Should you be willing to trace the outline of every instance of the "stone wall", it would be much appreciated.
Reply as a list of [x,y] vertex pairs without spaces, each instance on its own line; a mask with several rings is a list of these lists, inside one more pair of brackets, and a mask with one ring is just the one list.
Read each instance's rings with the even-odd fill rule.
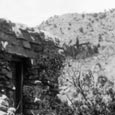
[[[54,50],[54,51],[47,47],[49,47],[48,45],[45,50],[47,50],[47,51],[40,54],[39,53],[38,59],[33,59],[33,61],[31,60],[33,62],[31,66],[26,66],[28,67],[24,73],[25,74],[23,90],[23,101],[24,113],[27,115],[32,115],[33,113],[36,115],[37,113],[46,115],[49,111],[49,113],[53,111],[52,108],[52,106],[56,106],[51,103],[55,102],[55,98],[57,98],[58,90],[58,78],[60,74],[60,72],[62,65],[63,59],[61,55],[56,52],[58,51]],[[55,109],[54,110],[55,112]]]
[[[60,72],[63,66],[64,56],[59,52],[60,48],[63,52],[63,47],[60,43],[59,39],[54,36],[52,36],[46,32],[33,28],[29,28],[19,24],[15,24],[9,21],[4,20],[0,19],[0,52],[1,50],[0,56],[2,56],[0,64],[4,62],[3,60],[6,59],[4,64],[0,67],[1,70],[5,64],[7,64],[6,69],[8,66],[9,70],[5,69],[3,74],[2,69],[1,72],[3,75],[3,79],[1,76],[1,82],[5,81],[4,90],[6,90],[5,87],[7,81],[10,86],[10,90],[9,88],[7,92],[13,92],[9,94],[4,94],[11,100],[9,101],[13,100],[13,104],[10,104],[11,107],[16,107],[16,111],[18,109],[18,105],[16,106],[15,102],[17,97],[16,97],[15,93],[16,85],[15,81],[17,80],[16,78],[15,71],[16,65],[15,67],[15,62],[21,59],[21,63],[23,63],[23,77],[24,75],[23,82],[23,113],[26,115],[38,115],[36,114],[45,115],[51,114],[62,115],[69,115],[69,112],[73,112],[68,108],[67,104],[63,104],[58,98],[57,95],[59,91],[58,86],[58,77],[60,76],[61,72]],[[9,76],[10,74],[10,78],[6,79],[5,79],[7,72]],[[3,93],[2,91],[1,96]],[[4,56],[1,55],[4,54]]]
[[[24,64],[23,71],[24,71],[23,74],[24,78],[23,79],[23,104],[23,110],[24,114],[29,115],[33,115],[33,113],[37,114],[38,113],[44,113],[44,115],[50,110],[52,110],[51,104],[54,100],[53,99],[57,98],[58,88],[58,77],[60,73],[59,72],[62,66],[62,59],[61,55],[57,54],[56,50],[55,49],[53,53],[52,51],[46,55],[43,53],[42,53],[38,55],[38,59],[24,58],[22,58],[23,66]],[[18,77],[15,73],[16,70],[15,65],[19,58],[19,61],[21,57],[6,53],[6,52],[1,51],[0,54],[0,94],[2,98],[2,95],[6,95],[8,99],[8,105],[5,111],[6,112],[7,112],[9,107],[15,107],[17,111],[19,105],[16,104],[16,87],[16,77]],[[0,109],[4,111],[2,107]]]
[[[8,54],[4,52],[0,51],[0,111],[7,112],[9,111],[7,110],[11,107],[14,107],[15,105],[15,88],[16,90],[13,74],[13,66],[11,64],[11,55]],[[4,101],[2,99],[3,97]]]

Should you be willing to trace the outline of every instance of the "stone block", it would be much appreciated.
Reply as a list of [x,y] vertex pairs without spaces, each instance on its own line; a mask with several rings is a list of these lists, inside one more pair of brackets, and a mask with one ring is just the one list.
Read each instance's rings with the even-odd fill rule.
[[23,41],[23,45],[25,49],[26,48],[31,49],[31,46],[29,42],[27,41]]

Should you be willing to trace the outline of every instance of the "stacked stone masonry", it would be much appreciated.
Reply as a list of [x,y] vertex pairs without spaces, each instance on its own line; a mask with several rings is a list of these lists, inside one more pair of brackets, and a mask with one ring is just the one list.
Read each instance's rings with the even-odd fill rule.
[[[33,115],[33,112],[39,112],[40,108],[40,102],[41,94],[45,94],[49,88],[49,86],[51,86],[53,92],[55,89],[53,86],[53,82],[51,85],[48,81],[47,85],[43,85],[39,79],[39,74],[40,68],[37,64],[41,58],[45,58],[50,54],[52,58],[53,56],[53,52],[58,53],[58,47],[56,46],[60,45],[54,41],[55,40],[50,37],[46,38],[44,33],[39,31],[37,31],[31,28],[20,26],[22,25],[15,24],[9,21],[3,20],[5,19],[0,19],[0,95],[5,95],[7,96],[9,105],[6,108],[6,110],[3,110],[3,108],[0,108],[1,111],[1,109],[5,112],[7,112],[9,107],[13,107],[16,109],[16,113],[22,114],[23,113],[26,115]],[[17,94],[17,89],[19,89],[19,91],[23,90],[21,96],[20,91],[18,96]],[[19,78],[19,73],[22,78]],[[16,65],[19,64],[19,67]],[[19,86],[17,86],[17,82]],[[22,70],[20,69],[23,68]]]

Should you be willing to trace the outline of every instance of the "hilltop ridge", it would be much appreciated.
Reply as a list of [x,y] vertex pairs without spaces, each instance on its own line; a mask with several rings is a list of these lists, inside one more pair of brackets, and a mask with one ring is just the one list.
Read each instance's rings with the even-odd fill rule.
[[[112,9],[112,10],[105,12],[97,13],[77,14],[79,13],[66,14],[59,16],[55,16],[50,18],[44,22],[43,22],[37,27],[40,29],[47,31],[52,34],[62,38],[61,42],[69,44],[71,40],[71,44],[75,42],[77,36],[79,38],[80,42],[90,41],[91,42],[94,44],[98,42],[99,40],[104,41],[114,42],[115,33],[114,35],[115,27],[115,21],[114,23],[115,15],[115,9]],[[108,40],[108,36],[112,38],[111,39],[109,38]]]

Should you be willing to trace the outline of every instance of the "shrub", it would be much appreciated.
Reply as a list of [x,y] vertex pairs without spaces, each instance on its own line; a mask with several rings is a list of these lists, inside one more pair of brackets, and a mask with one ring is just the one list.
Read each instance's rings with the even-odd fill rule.
[[[73,93],[73,97],[71,97],[71,98],[67,96],[69,101],[71,102],[71,106],[73,109],[75,113],[75,115],[113,115],[114,111],[115,113],[114,107],[115,109],[115,95],[114,86],[114,82],[109,80],[106,76],[102,75],[95,75],[91,70],[87,70],[86,72],[79,71],[74,68],[70,67],[73,68],[69,71],[67,70],[66,76],[68,74],[69,79],[68,84],[69,82],[69,86],[73,87],[75,92]],[[61,80],[65,80],[67,78],[64,78],[65,75],[64,75]],[[65,91],[65,95],[69,95],[66,93]],[[71,70],[71,75],[70,73]],[[67,85],[67,80],[66,83]],[[96,78],[97,76],[97,80]],[[71,89],[72,91],[72,88]]]

